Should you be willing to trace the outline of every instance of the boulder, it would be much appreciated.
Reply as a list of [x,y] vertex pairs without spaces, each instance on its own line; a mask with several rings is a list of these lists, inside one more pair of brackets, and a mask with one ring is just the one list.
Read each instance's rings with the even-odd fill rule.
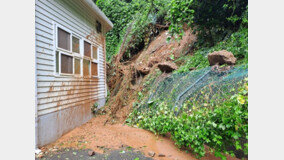
[[91,150],[89,152],[88,150],[88,155],[91,156],[95,155],[95,152]]
[[154,157],[155,156],[155,152],[151,151],[149,151],[148,154],[149,156]]
[[226,64],[230,65],[234,65],[235,64],[237,59],[236,59],[232,53],[225,50],[220,50],[222,51],[216,51],[209,54],[208,55],[208,59],[210,66],[217,65],[215,64],[220,65]]
[[159,152],[158,157],[165,157],[165,154],[160,153]]
[[175,63],[171,62],[163,62],[165,63],[160,63],[158,64],[158,68],[163,72],[169,73],[177,69],[178,68]]

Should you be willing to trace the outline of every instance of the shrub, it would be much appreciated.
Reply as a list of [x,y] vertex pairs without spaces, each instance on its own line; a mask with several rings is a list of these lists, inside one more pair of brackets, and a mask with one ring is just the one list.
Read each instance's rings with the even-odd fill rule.
[[96,112],[98,108],[98,103],[96,101],[93,105],[92,107],[91,105],[91,110],[93,113],[97,113]]
[[235,32],[239,29],[241,25],[247,27],[247,10],[248,0],[221,0],[217,2],[213,0],[172,0],[170,9],[168,15],[168,19],[171,23],[170,28],[172,35],[175,34],[181,37],[183,33],[183,26],[186,22],[193,29],[197,32],[198,38],[198,46],[205,46],[209,47],[213,46],[218,42],[223,40],[227,36]]
[[[248,86],[247,82],[240,88],[238,93],[234,95],[229,99],[218,105],[209,107],[195,106],[188,110],[187,104],[184,105],[184,109],[179,116],[175,116],[170,106],[169,106],[163,102],[159,102],[159,101],[149,104],[149,110],[134,110],[130,115],[127,121],[128,123],[133,125],[135,124],[139,127],[149,130],[157,134],[163,135],[167,133],[171,133],[171,137],[179,147],[187,147],[193,151],[198,157],[203,157],[205,154],[205,149],[204,145],[209,145],[214,151],[216,156],[226,160],[225,154],[230,154],[234,157],[234,153],[232,150],[228,150],[228,146],[234,146],[236,150],[240,150],[247,154],[248,154],[248,142],[247,144],[248,136]],[[246,143],[242,143],[244,138]]]

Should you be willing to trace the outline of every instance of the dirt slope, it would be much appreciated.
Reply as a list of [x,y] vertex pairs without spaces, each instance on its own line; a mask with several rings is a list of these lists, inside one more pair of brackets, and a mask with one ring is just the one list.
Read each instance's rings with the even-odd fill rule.
[[122,63],[116,58],[123,57],[118,55],[114,57],[113,64],[108,66],[108,86],[111,94],[107,106],[108,112],[112,118],[114,118],[118,121],[123,122],[131,111],[132,104],[137,97],[137,93],[143,89],[143,80],[157,69],[158,63],[170,61],[170,62],[184,54],[188,51],[191,45],[196,39],[195,35],[192,34],[191,30],[186,30],[182,40],[178,41],[171,40],[170,44],[167,42],[168,32],[167,30],[161,32],[149,45],[149,46],[134,56],[128,61]]

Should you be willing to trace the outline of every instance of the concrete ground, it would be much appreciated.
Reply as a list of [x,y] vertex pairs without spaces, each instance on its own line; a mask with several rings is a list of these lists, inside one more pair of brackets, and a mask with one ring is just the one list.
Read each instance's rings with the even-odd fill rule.
[[42,157],[40,158],[36,158],[36,160],[152,160],[152,158],[146,157],[139,151],[138,151],[131,149],[122,149],[118,150],[108,151],[103,154],[95,153],[95,155],[91,156],[87,153],[91,150],[84,149],[86,150],[81,150],[66,148],[67,149],[62,149],[55,152],[50,152],[46,154]]

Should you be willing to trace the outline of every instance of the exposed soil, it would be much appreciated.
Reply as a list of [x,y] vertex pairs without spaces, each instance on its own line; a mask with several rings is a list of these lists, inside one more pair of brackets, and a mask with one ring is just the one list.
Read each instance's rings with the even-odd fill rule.
[[131,111],[132,105],[135,101],[137,97],[137,93],[143,89],[143,83],[145,78],[153,73],[157,68],[158,63],[171,62],[182,55],[187,54],[191,45],[195,42],[196,36],[192,34],[192,32],[189,28],[185,33],[183,37],[180,41],[174,40],[173,39],[168,43],[166,39],[169,35],[167,30],[163,31],[143,50],[136,54],[128,61],[121,63],[120,58],[124,56],[120,55],[115,56],[111,64],[108,64],[107,74],[108,80],[108,86],[110,93],[110,100],[106,108],[110,114],[110,117],[122,123],[127,117]]
[[[153,159],[170,160],[176,159],[183,160],[189,160],[196,159],[192,153],[186,153],[186,151],[178,149],[178,148],[170,138],[166,137],[158,136],[148,131],[142,129],[130,127],[129,126],[117,123],[115,124],[108,124],[104,125],[108,115],[102,115],[94,118],[85,124],[73,130],[62,137],[55,142],[41,149],[45,151],[51,148],[55,148],[62,149],[66,148],[83,149],[89,149],[93,150],[98,153],[104,153],[108,150],[116,150],[127,147],[139,150],[147,156],[150,150],[156,153]],[[208,153],[205,157],[201,158],[204,160],[210,160],[219,159]],[[166,157],[158,157],[158,154],[164,154]],[[229,158],[227,159],[237,159],[235,158]]]

